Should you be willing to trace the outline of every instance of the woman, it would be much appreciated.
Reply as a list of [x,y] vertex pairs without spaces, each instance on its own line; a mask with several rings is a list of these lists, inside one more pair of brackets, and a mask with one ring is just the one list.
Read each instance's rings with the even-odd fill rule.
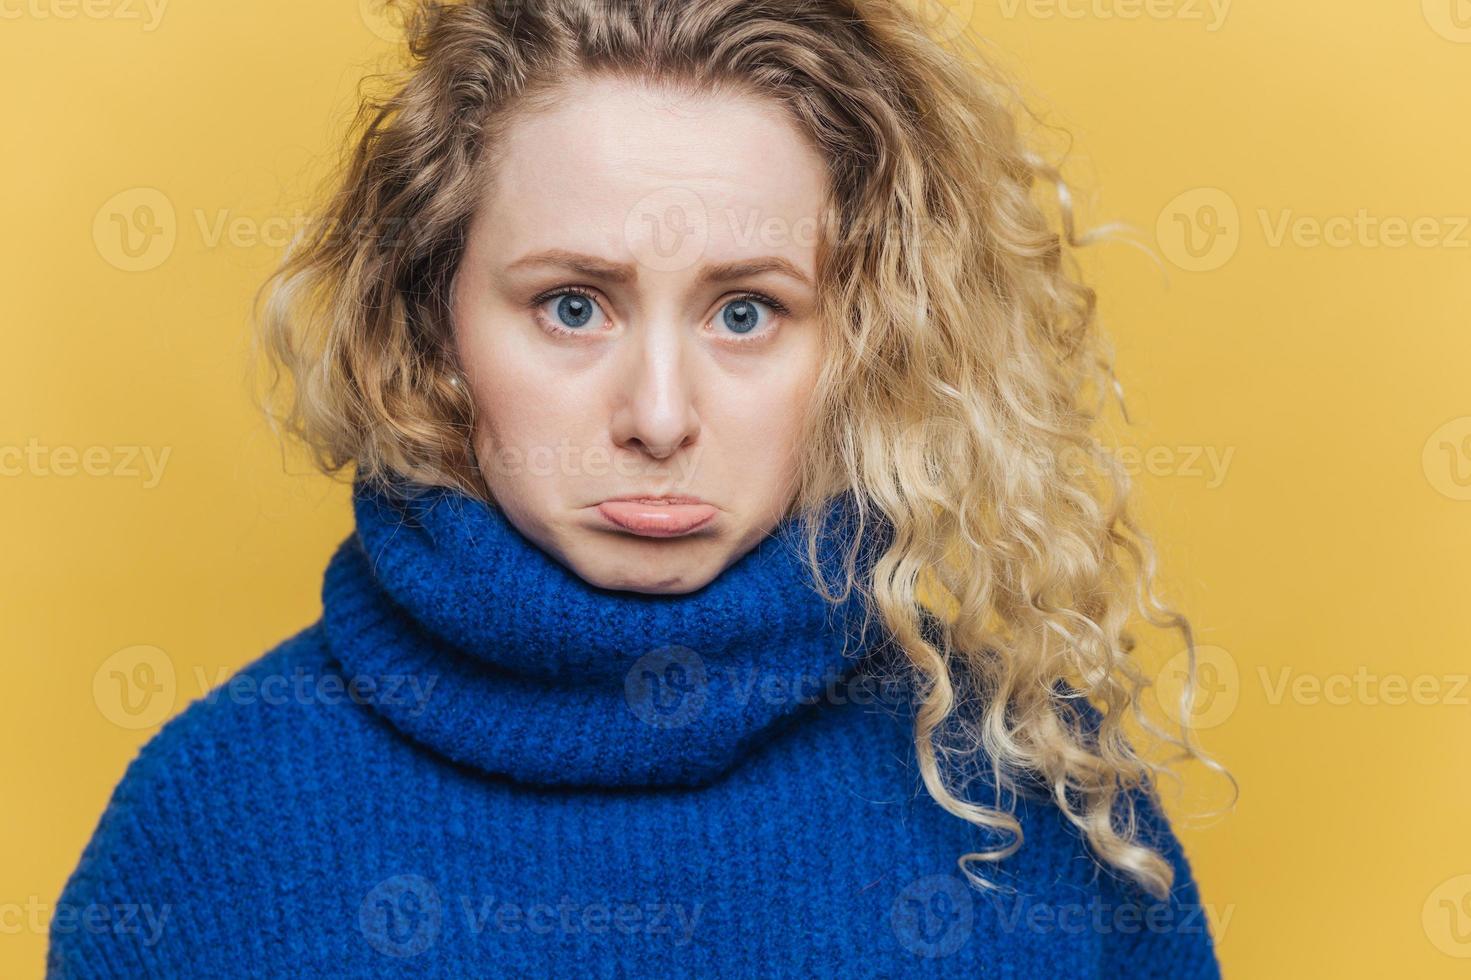
[[331,472],[353,467],[356,528],[325,570],[322,617],[165,726],[128,770],[63,896],[62,905],[135,904],[161,926],[149,932],[52,929],[54,975],[713,974],[1216,976],[1219,968],[1190,867],[1154,796],[1154,770],[1122,734],[1144,681],[1125,624],[1134,609],[1191,639],[1187,623],[1154,596],[1151,546],[1125,513],[1126,479],[1092,435],[1092,395],[1112,384],[1089,292],[1066,268],[1062,242],[1028,192],[1045,169],[1021,144],[1003,87],[947,52],[902,5],[880,0],[475,0],[424,4],[410,26],[412,65],[383,101],[367,103],[351,160],[325,215],[269,283],[264,348],[291,383],[282,417]]

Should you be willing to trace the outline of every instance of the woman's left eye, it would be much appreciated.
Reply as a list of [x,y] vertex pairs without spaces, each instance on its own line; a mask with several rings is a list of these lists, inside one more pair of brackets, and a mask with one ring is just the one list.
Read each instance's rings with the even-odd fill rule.
[[718,328],[742,338],[767,332],[776,316],[776,308],[770,303],[753,296],[746,296],[731,300],[723,305],[716,318]]

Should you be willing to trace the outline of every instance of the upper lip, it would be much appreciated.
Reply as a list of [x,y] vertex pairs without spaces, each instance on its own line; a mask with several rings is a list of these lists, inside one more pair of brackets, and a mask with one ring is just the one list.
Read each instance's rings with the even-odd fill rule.
[[617,501],[640,502],[644,503],[668,505],[677,504],[707,504],[707,502],[698,497],[689,495],[651,494],[627,494],[613,497],[605,498],[604,502]]

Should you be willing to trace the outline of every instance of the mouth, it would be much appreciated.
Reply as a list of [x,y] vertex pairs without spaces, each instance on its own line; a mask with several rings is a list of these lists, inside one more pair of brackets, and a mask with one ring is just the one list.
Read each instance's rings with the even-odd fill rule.
[[676,496],[633,496],[606,500],[595,507],[605,521],[622,530],[642,537],[665,538],[676,537],[692,533],[710,522],[719,513],[717,508],[694,497]]

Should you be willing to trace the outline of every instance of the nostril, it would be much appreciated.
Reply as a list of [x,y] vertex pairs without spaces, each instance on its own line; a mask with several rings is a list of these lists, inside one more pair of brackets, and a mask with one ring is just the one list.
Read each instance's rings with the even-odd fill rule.
[[645,454],[657,459],[664,459],[676,452],[678,447],[669,447],[656,443],[651,443],[640,440],[634,440],[638,449]]

